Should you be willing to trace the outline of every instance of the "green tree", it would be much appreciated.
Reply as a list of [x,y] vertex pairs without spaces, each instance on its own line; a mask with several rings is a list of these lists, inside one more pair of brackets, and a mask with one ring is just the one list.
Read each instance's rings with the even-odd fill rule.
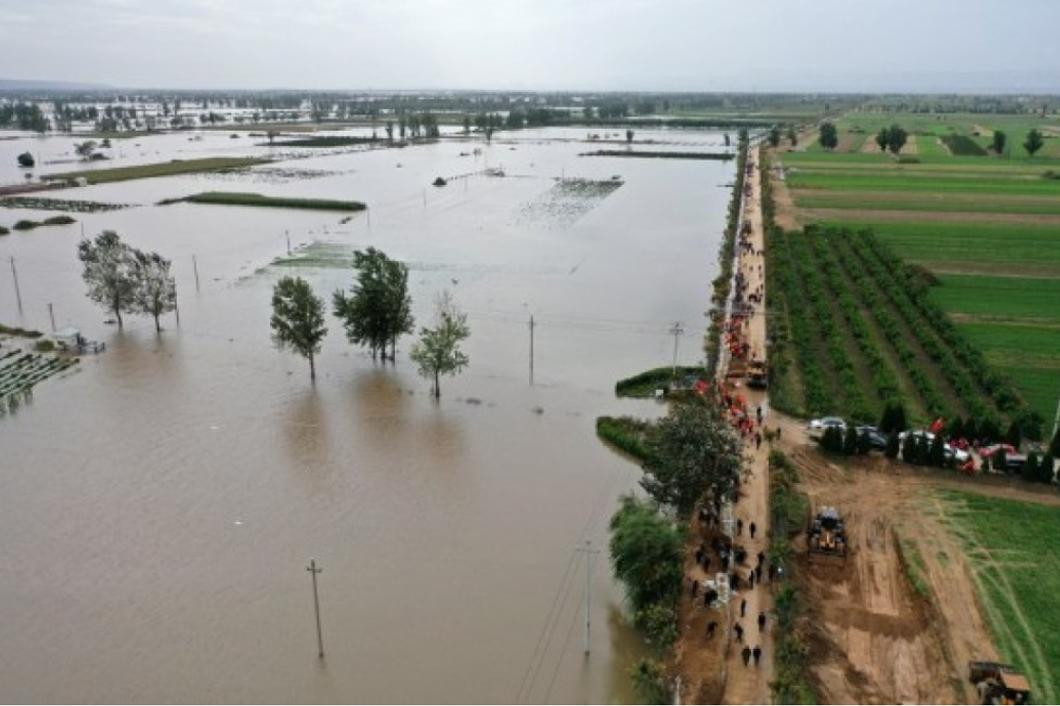
[[679,595],[683,576],[684,536],[681,527],[662,514],[651,502],[624,495],[618,509],[611,518],[609,526],[610,531],[609,552],[615,575],[624,585],[635,613],[657,604],[672,606]]
[[433,393],[436,398],[440,398],[440,375],[456,375],[469,364],[469,357],[460,350],[460,343],[469,337],[470,333],[465,314],[458,310],[448,292],[443,292],[437,301],[435,326],[431,328],[421,328],[421,337],[412,350],[409,357],[418,365],[420,374],[433,380]]
[[906,415],[904,406],[900,399],[891,399],[886,402],[880,419],[879,428],[881,432],[886,433],[904,431],[907,427]]
[[1036,152],[1044,145],[1041,133],[1036,129],[1032,128],[1028,133],[1023,145],[1029,156],[1033,157]]
[[888,435],[887,444],[884,453],[887,458],[896,459],[899,452],[899,441],[897,432],[892,432]]
[[98,235],[94,240],[84,239],[78,244],[78,256],[83,264],[82,276],[88,287],[88,295],[91,300],[103,306],[115,316],[120,330],[123,326],[122,314],[134,311],[137,288],[135,251],[120,240],[120,236],[114,231],[107,230]]
[[390,360],[395,359],[397,339],[403,334],[412,332],[414,323],[411,311],[411,299],[408,293],[408,268],[403,263],[391,259],[380,250],[370,247],[364,251],[354,251],[354,267],[357,274],[353,289],[349,297],[342,289],[333,293],[333,314],[343,321],[348,340],[353,344],[368,346],[374,359],[380,356],[385,360],[387,356],[386,349],[390,346]]
[[791,146],[793,147],[797,146],[798,142],[798,138],[794,127],[789,126],[787,132],[787,137]]
[[91,159],[96,146],[96,142],[92,140],[87,141],[75,144],[74,149],[77,155],[83,160],[87,161]]
[[1027,456],[1021,470],[1021,477],[1028,482],[1037,482],[1040,472],[1040,465],[1038,453],[1032,451]]
[[889,138],[888,129],[885,127],[881,127],[875,137],[875,142],[879,147],[881,152],[886,152],[889,142]]
[[634,692],[639,703],[655,705],[664,705],[673,703],[673,692],[663,664],[656,660],[648,658],[641,658],[630,668],[630,678]]
[[742,444],[715,404],[695,401],[672,407],[668,415],[659,421],[648,440],[649,455],[644,467],[645,472],[640,484],[657,502],[672,506],[682,515],[687,515],[704,495],[711,503],[733,492],[744,467]]
[[994,154],[1002,155],[1004,152],[1006,140],[1006,135],[1003,131],[995,130],[992,135],[991,149],[996,153]]
[[838,136],[836,128],[834,124],[826,121],[821,124],[819,130],[819,143],[826,149],[834,149],[838,144]]
[[135,305],[139,312],[153,316],[157,332],[161,330],[159,316],[176,310],[177,301],[175,279],[170,272],[171,262],[157,253],[146,253],[134,250],[136,287],[135,296]]
[[894,155],[898,155],[907,141],[908,133],[902,128],[896,124],[890,127],[887,132],[887,146]]
[[1049,452],[1043,455],[1039,466],[1037,480],[1040,482],[1048,484],[1052,483],[1054,474],[1054,457]]
[[768,140],[770,145],[774,148],[778,146],[781,139],[781,131],[779,126],[774,125],[770,130],[768,136]]
[[309,360],[311,379],[315,381],[315,356],[320,350],[322,341],[327,331],[324,322],[324,303],[322,299],[315,296],[309,284],[301,278],[285,276],[275,286],[272,301],[273,311],[270,324],[273,332],[273,342],[280,348],[289,348]]
[[634,613],[634,626],[643,633],[649,643],[657,649],[662,650],[668,649],[673,644],[677,637],[677,615],[672,601],[656,602]]

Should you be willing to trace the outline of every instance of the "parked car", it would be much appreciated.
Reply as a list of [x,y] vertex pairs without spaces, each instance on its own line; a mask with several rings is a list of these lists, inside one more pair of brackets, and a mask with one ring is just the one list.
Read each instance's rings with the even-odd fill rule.
[[859,436],[866,435],[868,436],[870,447],[877,450],[885,450],[887,445],[887,437],[874,426],[868,425],[862,425],[854,427]]
[[[963,464],[971,458],[969,452],[946,443],[943,447],[943,452],[947,461],[956,461],[957,464]],[[906,437],[912,435],[914,439],[925,438],[929,444],[934,441],[935,435],[931,432],[923,430],[909,430],[899,433],[899,443],[904,446]]]
[[842,418],[834,417],[824,417],[811,420],[808,425],[808,432],[811,437],[821,437],[828,428],[838,428],[841,433],[845,433],[847,427],[846,423]]

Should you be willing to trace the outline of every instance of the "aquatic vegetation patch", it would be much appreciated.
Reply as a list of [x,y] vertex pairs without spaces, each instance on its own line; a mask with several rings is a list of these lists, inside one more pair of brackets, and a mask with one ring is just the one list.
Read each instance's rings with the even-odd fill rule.
[[621,150],[597,150],[590,152],[582,153],[578,156],[618,157],[674,159],[693,160],[709,160],[728,161],[735,158],[735,154],[728,152],[717,153],[711,152],[667,151]]
[[131,204],[97,202],[84,200],[71,200],[15,196],[0,199],[0,207],[42,210],[53,210],[82,213],[107,211],[128,208]]
[[309,147],[313,148],[330,147],[350,146],[376,143],[382,141],[377,138],[368,137],[346,136],[316,136],[312,137],[291,139],[270,143],[274,146],[297,147]]
[[621,180],[560,179],[548,190],[526,204],[520,209],[516,221],[521,224],[539,223],[558,228],[568,227],[594,208],[601,201],[624,184]]
[[168,162],[93,170],[86,170],[47,174],[40,177],[46,181],[63,181],[76,182],[83,178],[87,184],[96,184],[127,180],[202,172],[241,169],[272,161],[266,158],[244,157],[213,157],[207,158],[184,160],[172,160]]
[[159,204],[164,205],[182,201],[194,203],[228,205],[291,208],[322,210],[361,211],[367,208],[364,203],[356,201],[267,196],[262,194],[245,192],[205,192],[181,198],[164,200]]
[[27,219],[21,219],[11,226],[15,230],[31,230],[42,226],[59,225],[68,225],[76,222],[76,219],[68,215],[64,214],[47,218],[43,221],[35,221]]

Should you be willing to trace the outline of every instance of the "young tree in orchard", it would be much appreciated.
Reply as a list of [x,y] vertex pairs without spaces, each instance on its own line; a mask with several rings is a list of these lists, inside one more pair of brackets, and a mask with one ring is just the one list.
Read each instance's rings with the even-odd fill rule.
[[888,129],[885,127],[881,127],[874,139],[880,149],[881,153],[886,152],[889,142],[889,138]]
[[435,326],[431,328],[425,327],[421,328],[420,340],[415,344],[410,354],[411,359],[418,365],[420,374],[433,381],[433,393],[436,399],[440,397],[440,375],[456,375],[469,364],[469,357],[459,349],[461,342],[468,338],[470,334],[466,314],[459,311],[448,292],[443,292],[437,301]]
[[834,149],[838,144],[838,137],[836,128],[834,124],[826,121],[821,124],[819,130],[819,143],[826,149]]
[[992,135],[991,149],[997,154],[1000,155],[1004,153],[1007,136],[1003,131],[995,130]]
[[660,420],[648,440],[649,457],[644,466],[645,472],[640,484],[657,502],[672,506],[682,515],[687,515],[702,497],[711,502],[718,501],[734,489],[744,469],[744,460],[740,441],[715,404],[694,402],[673,407],[668,415]]
[[103,306],[115,316],[120,330],[123,326],[122,314],[134,311],[137,288],[136,259],[134,250],[120,240],[120,236],[114,231],[107,230],[98,235],[95,239],[83,239],[78,246],[78,256],[84,267],[82,276],[88,287],[88,295],[91,300]]
[[270,323],[273,333],[273,340],[278,349],[288,347],[309,360],[311,379],[315,381],[315,355],[320,352],[321,343],[327,331],[324,325],[324,303],[322,299],[315,296],[309,284],[301,278],[294,278],[287,276],[279,280],[274,289],[272,300],[273,311]]
[[887,130],[888,147],[893,154],[898,155],[905,144],[907,140],[908,134],[904,129],[897,125],[893,125]]
[[161,330],[159,318],[162,314],[174,311],[177,305],[175,280],[170,272],[171,262],[157,253],[144,253],[140,251],[134,251],[136,288],[135,297],[135,305],[140,312],[153,316],[157,332]]
[[768,139],[770,146],[774,147],[774,148],[778,146],[781,139],[781,129],[777,126],[773,126],[770,130],[768,135]]
[[794,128],[789,126],[787,132],[787,138],[791,146],[793,147],[797,146],[798,142],[798,138],[796,132]]
[[390,359],[394,360],[396,352],[396,342],[400,335],[412,332],[414,323],[411,311],[411,299],[408,293],[408,269],[403,263],[388,258],[382,251],[370,247],[364,251],[354,251],[354,266],[357,272],[355,285],[350,295],[340,290],[333,294],[333,314],[342,320],[350,343],[367,346],[375,360],[378,355],[385,360],[387,356],[386,348],[390,346]]
[[1028,133],[1023,145],[1029,156],[1033,157],[1036,152],[1043,146],[1043,139],[1041,133],[1036,129],[1031,129]]

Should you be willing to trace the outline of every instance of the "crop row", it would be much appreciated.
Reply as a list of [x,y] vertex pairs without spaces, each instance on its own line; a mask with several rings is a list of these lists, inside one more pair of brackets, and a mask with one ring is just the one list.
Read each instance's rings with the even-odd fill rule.
[[978,419],[984,417],[989,411],[978,391],[978,387],[947,346],[940,342],[932,324],[924,319],[906,290],[888,267],[875,256],[869,242],[872,237],[871,233],[861,232],[847,235],[854,251],[866,266],[876,285],[887,296],[925,352],[935,363],[969,413]]
[[807,299],[813,307],[813,312],[817,325],[817,336],[825,346],[830,364],[831,375],[835,378],[837,395],[842,401],[842,409],[847,416],[859,421],[868,421],[874,416],[862,390],[853,363],[850,358],[841,332],[831,311],[830,299],[821,280],[817,259],[807,244],[812,235],[792,233],[788,237],[788,248]]
[[874,339],[857,303],[848,290],[847,283],[839,267],[832,244],[821,238],[813,238],[815,253],[820,263],[830,290],[847,324],[848,329],[866,363],[866,367],[870,372],[877,397],[883,402],[900,398],[900,391],[897,378],[892,368],[882,355]]
[[1020,406],[1020,397],[1008,381],[988,364],[983,355],[956,327],[945,313],[931,299],[925,283],[914,270],[900,260],[870,232],[859,236],[864,239],[872,253],[895,277],[904,288],[908,297],[942,340],[962,363],[984,392],[991,396],[1000,410],[1010,413]]
[[825,231],[825,235],[847,275],[854,284],[853,288],[866,310],[870,312],[918,392],[929,414],[936,416],[947,413],[947,406],[937,388],[923,368],[909,343],[898,321],[891,313],[887,305],[877,293],[876,285],[867,273],[864,265],[851,248],[848,235],[845,231]]
[[761,193],[760,200],[766,242],[765,253],[766,307],[769,314],[766,318],[771,401],[775,408],[792,413],[798,413],[798,405],[788,375],[791,363],[790,354],[790,334],[787,323],[789,316],[785,299],[780,293],[780,286],[777,273],[782,264],[775,256],[776,233],[779,229],[775,221],[775,208],[769,160],[764,152],[760,152]]
[[772,260],[780,293],[785,301],[802,382],[806,409],[811,414],[829,412],[832,405],[832,397],[828,391],[819,361],[812,331],[812,325],[808,316],[809,306],[798,279],[798,274],[791,265],[793,254],[789,246],[789,236],[779,229],[774,228],[769,231],[767,250],[774,253]]

